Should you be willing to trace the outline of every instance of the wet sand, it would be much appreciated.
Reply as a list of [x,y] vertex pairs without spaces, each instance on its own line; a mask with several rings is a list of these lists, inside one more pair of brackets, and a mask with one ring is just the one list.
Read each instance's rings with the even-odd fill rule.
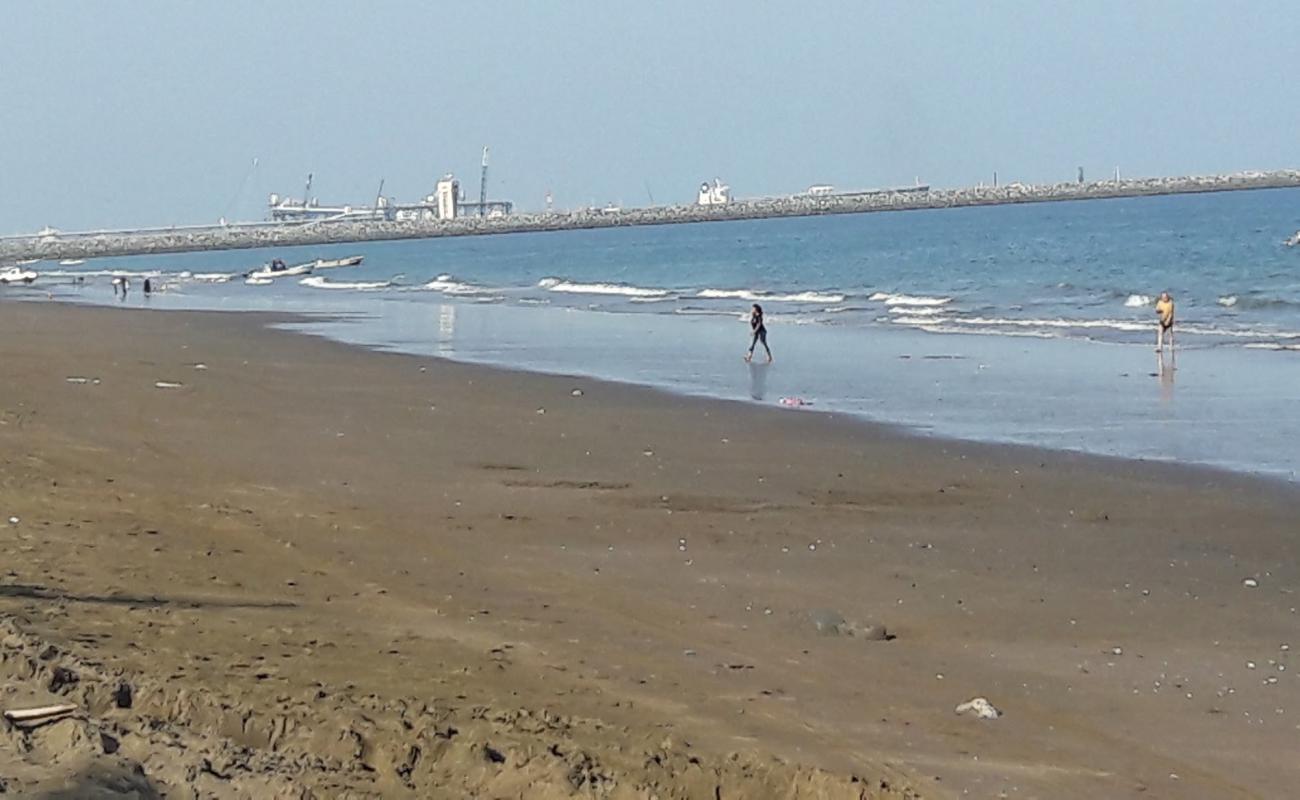
[[[1293,488],[1226,473],[920,438],[827,415],[673,396],[644,389],[377,353],[263,327],[266,317],[3,303],[0,319],[0,708],[74,701],[77,714],[28,732],[0,726],[0,788],[19,796],[52,797],[999,797],[1288,797],[1300,777],[1300,676],[1293,666],[1300,497]],[[981,695],[1004,713],[995,721],[954,714],[955,706]],[[846,624],[818,631],[838,613]]]

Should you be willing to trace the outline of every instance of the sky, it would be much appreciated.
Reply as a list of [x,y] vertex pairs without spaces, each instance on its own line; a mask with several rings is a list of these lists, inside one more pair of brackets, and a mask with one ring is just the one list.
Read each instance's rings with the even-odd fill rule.
[[265,218],[268,193],[300,195],[308,172],[322,203],[371,203],[383,178],[385,195],[411,202],[429,193],[438,177],[452,171],[476,200],[481,148],[491,146],[489,197],[514,201],[518,210],[541,210],[549,190],[557,208],[692,202],[701,181],[722,178],[738,197],[792,194],[820,182],[847,189],[921,183],[947,187],[991,181],[1071,181],[1081,165],[1088,177],[1198,174],[1300,167],[1299,4],[1291,0],[1111,0],[824,2],[536,2],[446,3],[411,0],[281,2],[6,2],[0,66],[0,233],[196,223]]

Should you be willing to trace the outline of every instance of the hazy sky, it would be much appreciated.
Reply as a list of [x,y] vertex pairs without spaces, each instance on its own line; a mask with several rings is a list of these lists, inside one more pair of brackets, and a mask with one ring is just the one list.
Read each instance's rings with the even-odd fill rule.
[[793,193],[821,181],[850,189],[921,181],[952,187],[990,178],[1034,182],[1072,179],[1078,165],[1091,176],[1183,174],[1300,166],[1300,2],[1182,0],[951,2],[468,2],[23,2],[4,0],[0,76],[0,232],[179,223],[263,218],[268,192],[299,194],[308,171],[323,202],[367,203],[385,177],[385,195],[411,201],[429,192],[438,175],[453,170],[476,197],[481,146],[493,148],[489,195],[537,210],[549,188],[558,206],[690,202],[701,180],[722,177],[738,196]]

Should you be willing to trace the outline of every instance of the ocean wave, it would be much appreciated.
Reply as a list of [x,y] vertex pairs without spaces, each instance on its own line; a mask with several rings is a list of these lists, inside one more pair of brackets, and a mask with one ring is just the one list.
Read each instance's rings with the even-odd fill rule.
[[1126,320],[1108,320],[1104,319],[1078,320],[1060,318],[1042,319],[1004,318],[1000,317],[950,317],[943,320],[946,325],[983,327],[1048,328],[1071,329],[1108,329],[1127,332],[1139,332],[1153,330],[1153,324],[1140,323]]
[[976,335],[1022,337],[1051,339],[1061,337],[1057,334],[1047,331],[1027,329],[1002,330],[991,328],[975,328],[950,325],[953,319],[944,317],[911,317],[903,316],[891,318],[890,322],[911,327],[928,332],[961,335]]
[[1244,295],[1228,295],[1217,298],[1217,303],[1221,306],[1230,308],[1259,310],[1266,309],[1272,309],[1295,308],[1300,307],[1300,300],[1294,300],[1273,296],[1254,294],[1246,294]]
[[538,282],[538,287],[554,292],[581,294],[608,295],[634,297],[666,297],[671,293],[666,290],[611,283],[579,283],[557,278],[545,278]]
[[214,283],[225,283],[240,276],[240,273],[188,273],[182,272],[179,277],[199,282]]
[[893,306],[888,309],[889,313],[899,315],[905,315],[919,317],[931,317],[941,315],[947,313],[945,308],[933,306],[917,306],[913,307],[905,306]]
[[333,281],[321,276],[309,276],[300,280],[298,284],[314,288],[340,290],[357,290],[361,291],[382,289],[392,286],[392,281],[360,282]]
[[[1153,332],[1155,323],[1140,322],[1129,320],[1101,319],[1030,318],[936,316],[904,313],[889,319],[893,323],[920,327],[942,325],[948,332],[954,332],[996,329],[1039,330],[1107,330],[1128,333]],[[1280,340],[1300,339],[1300,331],[1225,328],[1201,324],[1179,324],[1178,333],[1200,336],[1241,339]]]
[[1284,344],[1276,342],[1256,342],[1242,345],[1242,347],[1250,349],[1260,349],[1276,351],[1300,351],[1300,344]]
[[1152,305],[1154,301],[1151,296],[1139,294],[1130,294],[1126,299],[1124,303],[1125,307],[1137,308],[1142,307],[1147,307]]
[[438,276],[433,280],[423,285],[424,289],[435,291],[450,295],[480,295],[489,290],[484,287],[458,281],[452,275],[443,274]]
[[874,301],[882,301],[888,306],[918,306],[922,307],[941,306],[952,302],[953,298],[949,297],[934,297],[919,295],[912,295],[881,292],[876,292],[867,299]]
[[783,294],[776,294],[760,291],[740,289],[717,289],[707,288],[697,292],[695,296],[702,299],[737,299],[755,302],[783,302],[828,304],[841,303],[846,299],[846,295],[840,293],[821,291],[806,291]]
[[162,277],[164,273],[158,270],[148,271],[114,270],[41,270],[39,274],[43,277],[60,277],[83,278],[103,277],[150,278]]

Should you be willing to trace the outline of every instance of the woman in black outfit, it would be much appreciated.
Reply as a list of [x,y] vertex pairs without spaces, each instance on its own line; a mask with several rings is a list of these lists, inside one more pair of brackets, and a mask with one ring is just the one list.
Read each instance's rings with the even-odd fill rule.
[[767,343],[767,333],[764,322],[762,309],[760,305],[754,304],[751,311],[750,320],[752,335],[751,345],[745,358],[746,363],[751,360],[755,346],[761,341],[767,354],[767,361],[772,363],[773,357]]

